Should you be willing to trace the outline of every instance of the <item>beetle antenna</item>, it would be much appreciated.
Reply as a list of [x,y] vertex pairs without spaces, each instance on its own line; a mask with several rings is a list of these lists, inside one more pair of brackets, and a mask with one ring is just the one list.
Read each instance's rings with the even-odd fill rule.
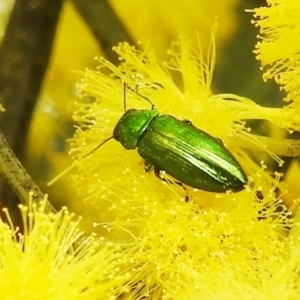
[[126,92],[127,86],[126,82],[124,82],[123,89],[124,101],[123,106],[124,104],[124,111],[126,112],[127,111],[126,104]]
[[[49,182],[48,181],[47,186],[49,186],[56,182],[59,179],[74,168],[77,165],[78,161],[75,161],[68,167],[59,174]],[[113,139],[113,136],[108,138],[102,142],[91,151],[88,153],[80,157],[79,160],[83,159],[89,156],[90,155],[98,149],[107,142],[112,139]]]
[[[151,105],[151,110],[154,110],[155,109],[155,105],[154,104],[151,100],[139,93],[138,89],[139,87],[140,86],[136,85],[135,90],[134,90],[136,94],[142,98],[146,101]],[[125,112],[127,111],[126,102],[126,97],[127,85],[125,81],[123,87],[124,103],[124,108]]]
[[154,110],[155,109],[155,105],[154,104],[151,100],[139,93],[138,88],[138,84],[135,89],[136,94],[138,95],[146,101],[151,105],[151,110]]
[[80,157],[80,159],[87,157],[93,153],[97,150],[107,142],[115,137],[112,136],[103,141],[92,150],[88,153]]

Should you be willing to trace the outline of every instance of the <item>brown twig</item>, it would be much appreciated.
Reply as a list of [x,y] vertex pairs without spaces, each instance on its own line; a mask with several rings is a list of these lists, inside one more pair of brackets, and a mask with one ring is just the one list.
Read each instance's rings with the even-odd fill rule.
[[[29,193],[32,193],[32,197],[33,201],[38,202],[44,200],[44,196],[38,187],[25,170],[20,162],[16,157],[13,152],[9,147],[1,131],[0,132],[0,175],[5,179],[12,189],[20,199],[23,204],[28,204],[29,198]],[[45,213],[55,212],[55,210],[51,203],[47,202],[45,208]]]

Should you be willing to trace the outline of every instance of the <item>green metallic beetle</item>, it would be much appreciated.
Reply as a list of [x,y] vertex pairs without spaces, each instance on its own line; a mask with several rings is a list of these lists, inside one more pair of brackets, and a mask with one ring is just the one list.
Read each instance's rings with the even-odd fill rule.
[[139,95],[151,104],[152,108],[148,110],[141,110],[131,109],[126,111],[126,104],[124,101],[125,112],[116,125],[113,132],[113,136],[101,143],[95,150],[112,138],[121,143],[123,147],[129,150],[137,149],[138,153],[145,161],[147,167],[152,166],[158,177],[162,170],[176,179],[175,183],[182,184],[198,189],[213,192],[222,193],[227,191],[238,192],[244,189],[244,186],[247,182],[247,177],[244,171],[238,162],[230,152],[226,149],[221,141],[213,137],[207,133],[195,127],[188,121],[181,121],[170,115],[163,115],[158,112],[152,102],[148,99]]
[[125,112],[117,124],[113,132],[113,138],[121,143],[128,150],[137,149],[138,153],[146,162],[154,167],[156,175],[163,171],[170,175],[180,182],[194,188],[208,191],[221,193],[229,190],[236,192],[243,190],[244,186],[247,182],[247,178],[245,173],[238,162],[228,150],[224,146],[221,141],[213,137],[207,133],[195,127],[189,122],[185,121],[181,121],[169,115],[161,115],[154,107],[150,110],[139,110],[131,109]]

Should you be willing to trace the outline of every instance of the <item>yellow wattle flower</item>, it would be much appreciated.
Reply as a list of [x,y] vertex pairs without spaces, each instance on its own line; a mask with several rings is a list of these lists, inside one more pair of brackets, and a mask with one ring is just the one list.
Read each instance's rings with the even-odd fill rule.
[[[234,95],[213,95],[210,86],[215,57],[213,41],[206,61],[200,49],[194,50],[185,38],[173,44],[170,53],[170,62],[159,62],[149,44],[145,45],[143,52],[123,43],[115,48],[121,61],[119,68],[100,58],[98,71],[87,70],[80,88],[83,101],[78,102],[74,117],[78,124],[77,132],[72,141],[72,151],[78,171],[74,176],[79,191],[98,214],[97,224],[102,235],[122,246],[122,262],[121,275],[125,270],[130,274],[127,283],[131,288],[126,294],[130,299],[150,298],[155,299],[238,299],[257,299],[259,295],[272,300],[278,293],[274,285],[282,280],[279,294],[289,296],[300,293],[299,279],[295,270],[298,265],[295,255],[299,253],[299,246],[290,244],[286,231],[294,224],[289,212],[275,192],[279,185],[279,174],[274,179],[259,165],[252,160],[241,146],[242,142],[255,145],[264,149],[257,139],[245,130],[242,120],[260,118],[284,124],[284,119],[276,120],[283,111],[261,107],[250,100]],[[249,176],[249,186],[240,193],[216,194],[188,188],[189,201],[185,202],[187,192],[176,184],[167,184],[144,170],[144,162],[135,151],[127,151],[113,139],[94,151],[101,142],[112,135],[113,128],[124,112],[124,97],[126,101],[126,108],[151,109],[149,104],[138,93],[151,100],[162,114],[171,114],[180,119],[189,119],[196,126],[223,140],[226,146],[239,160]],[[284,280],[285,276],[291,278],[293,285]],[[124,81],[128,87],[124,93]]]
[[254,23],[260,28],[260,41],[257,43],[255,52],[262,65],[264,72],[264,79],[274,79],[282,89],[287,92],[286,101],[291,102],[289,106],[299,109],[300,99],[300,68],[299,64],[300,56],[299,52],[300,48],[300,25],[299,21],[300,13],[300,2],[296,0],[268,0],[269,7],[258,8],[254,10],[256,19]]
[[[118,276],[119,268],[115,263],[118,256],[115,245],[108,243],[103,244],[96,236],[83,237],[83,232],[78,229],[79,220],[74,220],[74,215],[68,212],[66,208],[55,214],[45,214],[42,207],[37,208],[31,201],[29,207],[20,206],[23,218],[24,233],[19,233],[19,228],[14,228],[10,221],[10,227],[0,219],[0,243],[1,247],[0,256],[0,281],[1,299],[5,300],[12,299],[100,299],[114,299],[128,289],[125,284],[126,274]],[[5,212],[9,221],[9,214]]]

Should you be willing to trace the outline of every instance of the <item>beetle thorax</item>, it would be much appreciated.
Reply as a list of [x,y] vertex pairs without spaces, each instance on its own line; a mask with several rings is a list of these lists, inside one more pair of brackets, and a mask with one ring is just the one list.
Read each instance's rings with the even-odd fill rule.
[[126,111],[116,125],[114,129],[113,134],[114,139],[118,141],[128,150],[136,148],[139,139],[143,133],[147,128],[151,122],[159,113],[155,110],[139,110],[131,109]]

